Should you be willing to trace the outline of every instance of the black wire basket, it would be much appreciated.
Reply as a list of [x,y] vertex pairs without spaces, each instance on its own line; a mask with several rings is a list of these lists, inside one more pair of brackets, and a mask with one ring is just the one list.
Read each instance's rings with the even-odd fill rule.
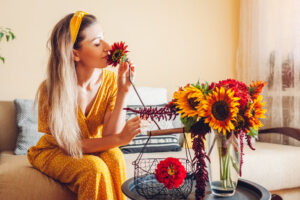
[[166,158],[142,158],[144,150],[148,143],[152,135],[150,130],[148,133],[149,137],[139,155],[136,160],[132,163],[134,166],[134,183],[137,193],[147,199],[166,199],[170,200],[187,199],[192,190],[193,186],[194,174],[194,170],[193,166],[192,159],[189,149],[187,146],[186,138],[184,132],[184,128],[180,128],[176,130],[174,129],[164,129],[167,130],[173,130],[168,132],[177,133],[181,133],[177,131],[179,130],[183,133],[186,146],[185,149],[186,154],[186,158],[177,158],[185,168],[186,172],[186,176],[183,183],[177,188],[174,187],[171,189],[166,188],[164,184],[157,181],[155,177],[155,170],[160,161],[164,160]]

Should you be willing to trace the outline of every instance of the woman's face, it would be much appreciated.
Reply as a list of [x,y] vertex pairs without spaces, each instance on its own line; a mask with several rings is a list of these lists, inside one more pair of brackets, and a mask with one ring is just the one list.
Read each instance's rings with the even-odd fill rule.
[[82,34],[84,39],[80,42],[80,47],[79,49],[75,49],[73,50],[74,54],[74,59],[77,65],[80,65],[88,67],[97,68],[105,68],[107,65],[107,59],[108,51],[109,51],[111,47],[108,43],[104,41],[103,32],[103,31],[99,23],[94,23],[83,30]]

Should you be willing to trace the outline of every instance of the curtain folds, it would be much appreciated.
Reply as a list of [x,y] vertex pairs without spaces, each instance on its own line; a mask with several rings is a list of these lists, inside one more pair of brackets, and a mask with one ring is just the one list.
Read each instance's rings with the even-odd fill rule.
[[[268,82],[264,89],[263,94],[267,109],[266,118],[263,122],[266,128],[286,126],[300,128],[300,0],[241,0],[240,5],[240,25],[239,42],[237,54],[236,70],[238,79],[248,84],[253,80],[262,80]],[[300,146],[300,142],[285,136],[273,134],[265,136],[260,136],[259,140],[275,143],[288,144]]]

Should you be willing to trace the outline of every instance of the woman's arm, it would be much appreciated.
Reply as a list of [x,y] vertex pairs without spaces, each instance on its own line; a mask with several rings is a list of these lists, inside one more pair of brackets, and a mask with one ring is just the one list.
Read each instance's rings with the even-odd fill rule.
[[[118,90],[116,100],[115,106],[113,111],[109,111],[105,113],[104,119],[103,136],[105,136],[120,133],[125,124],[126,115],[126,111],[122,109],[127,106],[127,97],[131,84],[129,78],[129,69],[128,71],[129,64],[126,62],[124,62],[120,64],[118,72],[118,78],[117,82],[118,86]],[[132,71],[131,76],[132,78],[134,74]]]
[[83,153],[93,153],[105,151],[112,148],[121,146],[127,144],[124,144],[124,141],[122,141],[119,135],[108,135],[108,136],[101,138],[83,139],[82,142],[82,149]]
[[129,143],[135,136],[141,132],[141,128],[143,128],[142,121],[138,116],[135,117],[127,121],[124,127],[120,133],[119,134],[109,135],[105,136],[107,137],[98,138],[86,139],[82,139],[82,149],[83,153],[93,153],[105,151],[111,148],[112,148],[125,145]]
[[125,124],[126,115],[126,111],[122,109],[127,106],[127,103],[126,98],[127,94],[125,93],[118,92],[117,95],[114,111],[107,111],[104,117],[104,124],[102,136],[113,135],[119,133],[121,131]]

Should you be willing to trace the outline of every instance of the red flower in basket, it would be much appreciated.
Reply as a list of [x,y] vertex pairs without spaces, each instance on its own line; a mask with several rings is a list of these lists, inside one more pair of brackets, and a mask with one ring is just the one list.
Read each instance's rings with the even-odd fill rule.
[[177,158],[176,158],[169,157],[164,160],[160,161],[160,162],[157,166],[156,170],[155,171],[155,176],[158,182],[162,183],[164,184],[166,188],[171,189],[174,187],[177,188],[182,184],[186,176],[186,171],[184,167],[181,163]]
[[108,64],[109,65],[113,65],[111,66],[115,67],[122,61],[120,60],[124,61],[126,57],[126,53],[130,51],[126,50],[128,46],[123,42],[117,42],[113,44],[110,51],[109,51],[107,60]]

